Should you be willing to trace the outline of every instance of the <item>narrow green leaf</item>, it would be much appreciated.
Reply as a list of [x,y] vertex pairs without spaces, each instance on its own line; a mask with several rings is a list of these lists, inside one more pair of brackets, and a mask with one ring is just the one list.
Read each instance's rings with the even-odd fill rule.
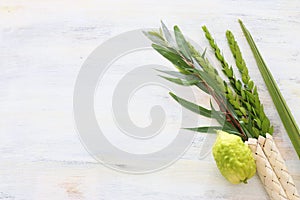
[[179,97],[171,92],[170,93],[169,93],[174,100],[175,100],[181,105],[187,109],[193,112],[209,118],[213,117],[212,116],[212,115],[211,111],[201,106],[195,104],[191,102]]
[[205,133],[216,133],[215,130],[221,130],[224,128],[221,126],[209,126],[205,127],[200,127],[188,128],[184,128],[184,129],[198,132]]
[[274,127],[272,126],[270,127],[268,132],[271,134],[274,132]]
[[207,52],[207,48],[206,47],[201,55],[202,58],[205,58],[206,52]]
[[227,129],[221,126],[208,126],[206,127],[200,127],[188,128],[184,128],[184,129],[192,131],[194,131],[202,133],[216,133],[216,130],[222,130],[235,135],[242,137],[242,136],[239,132],[231,130],[232,129]]
[[254,136],[256,137],[254,138],[258,138],[260,134],[259,130],[257,128],[253,127],[252,126],[252,131]]
[[161,45],[165,45],[165,41],[163,37],[157,32],[153,31],[143,31],[144,35],[154,43],[157,44]]
[[199,83],[199,80],[188,80],[176,78],[172,78],[160,75],[159,76],[169,81],[179,85],[186,86],[191,86],[196,84]]
[[270,120],[269,122],[268,118],[265,118],[262,123],[261,125],[263,133],[264,132],[268,132],[268,131],[270,127]]
[[182,59],[177,53],[172,50],[172,49],[160,46],[156,44],[152,44],[152,47],[163,56],[169,60],[172,63],[182,72],[186,74],[188,73],[186,69],[191,67],[183,60]]
[[203,81],[204,80],[199,79],[199,77],[194,76],[196,75],[190,74],[183,74],[179,72],[173,71],[160,70],[156,69],[158,71],[169,75],[172,76],[176,77],[180,79],[191,80],[196,80],[194,81],[198,80],[198,81],[195,85],[200,89],[206,93],[209,93],[205,84]]
[[251,90],[252,90],[254,86],[254,83],[251,79],[248,84],[248,89]]
[[261,124],[262,126],[260,119],[257,118],[253,120],[255,121],[257,126],[260,128],[261,128]]
[[166,39],[170,44],[172,47],[175,43],[174,39],[173,39],[171,34],[169,30],[163,22],[164,21],[161,21],[161,25],[163,33]]
[[191,75],[186,75],[176,71],[172,71],[164,70],[155,69],[156,71],[172,76],[180,79],[191,80],[199,80],[200,82],[200,79],[196,77],[195,76],[190,74]]
[[186,58],[190,60],[190,61],[192,60],[191,57],[191,53],[190,53],[188,44],[186,40],[183,35],[178,26],[174,26],[174,29],[175,37],[178,47],[180,51],[185,57]]

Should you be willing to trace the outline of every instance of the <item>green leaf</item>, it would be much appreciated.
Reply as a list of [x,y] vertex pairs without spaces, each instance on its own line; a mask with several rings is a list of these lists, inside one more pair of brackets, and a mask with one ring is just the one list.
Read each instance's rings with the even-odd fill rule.
[[247,111],[246,110],[244,107],[241,107],[239,108],[243,115],[246,116],[247,115]]
[[257,118],[253,120],[255,121],[257,126],[260,128],[261,128],[261,124],[262,126],[260,119]]
[[233,69],[231,68],[224,68],[223,70],[226,76],[228,76],[228,78],[233,78]]
[[247,108],[248,111],[251,111],[251,105],[247,102],[245,102],[245,104]]
[[190,68],[190,66],[184,61],[182,59],[175,51],[170,48],[163,47],[155,44],[152,44],[152,47],[164,57],[166,58],[172,63],[182,72],[186,74],[188,74],[187,68]]
[[242,75],[242,81],[246,84],[248,84],[250,79],[251,78],[247,75]]
[[274,127],[272,125],[269,129],[268,133],[271,134],[274,132]]
[[270,122],[268,118],[266,117],[263,121],[261,125],[262,129],[263,132],[266,133],[267,133],[270,127]]
[[216,133],[216,130],[222,130],[235,135],[242,137],[242,136],[239,132],[233,131],[229,129],[227,129],[221,126],[206,126],[208,127],[203,126],[205,127],[200,127],[188,128],[184,128],[184,129],[192,131],[194,131],[202,133]]
[[240,80],[236,81],[236,84],[235,85],[238,91],[241,91],[242,87],[242,84]]
[[166,39],[170,44],[172,46],[174,46],[175,42],[174,39],[173,39],[171,34],[169,30],[163,22],[162,20],[161,23],[162,30]]
[[174,28],[175,38],[180,51],[184,56],[186,58],[191,61],[192,60],[191,57],[191,53],[190,53],[188,44],[183,35],[178,26],[174,26]]
[[165,45],[165,41],[163,37],[157,32],[153,31],[143,31],[144,35],[154,43],[161,45]]
[[169,92],[169,93],[174,100],[175,100],[181,105],[187,109],[193,112],[206,117],[211,118],[212,116],[212,115],[211,111],[201,106],[195,104],[191,102],[177,96],[171,92]]
[[278,87],[271,73],[263,59],[250,33],[245,26],[241,20],[239,20],[240,25],[249,45],[255,58],[258,67],[265,82],[273,101],[285,128],[288,134],[296,152],[297,152],[299,159],[300,157],[300,131],[298,126],[289,108]]
[[257,138],[260,134],[259,130],[257,128],[253,127],[252,128],[252,133],[255,138]]
[[158,75],[161,77],[171,82],[175,83],[179,85],[186,86],[191,86],[196,84],[200,82],[201,81],[193,79],[191,80],[187,80],[176,78],[172,78],[164,76]]
[[155,69],[156,71],[172,76],[180,79],[191,80],[199,80],[200,82],[200,79],[191,74],[190,75],[186,75],[176,71],[172,71],[164,70]]
[[201,55],[202,58],[205,58],[206,52],[207,52],[207,48],[206,47]]
[[215,130],[222,130],[223,127],[219,126],[205,126],[207,127],[202,127],[188,128],[184,128],[184,129],[198,132],[205,133],[215,133]]
[[172,76],[176,77],[180,79],[183,79],[187,81],[195,80],[196,83],[196,79],[198,81],[195,85],[200,89],[206,93],[208,93],[207,87],[206,86],[204,82],[202,81],[204,80],[199,79],[199,77],[194,76],[196,75],[190,74],[183,74],[179,72],[173,71],[160,70],[156,69],[158,71],[169,75]]
[[251,79],[248,83],[248,89],[251,90],[252,90],[254,86],[254,83]]
[[235,110],[236,114],[240,117],[244,116],[243,115],[243,113],[239,110]]

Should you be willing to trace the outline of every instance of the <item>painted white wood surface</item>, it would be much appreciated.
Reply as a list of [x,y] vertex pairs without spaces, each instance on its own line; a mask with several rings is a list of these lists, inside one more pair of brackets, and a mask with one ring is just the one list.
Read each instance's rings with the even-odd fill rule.
[[240,31],[237,19],[241,18],[250,30],[281,89],[298,123],[300,123],[300,72],[299,68],[300,56],[300,4],[298,0],[257,1],[253,0],[243,1],[224,1],[220,0],[202,1],[137,1],[115,1],[76,1],[0,0],[0,157],[0,199],[89,199],[249,199],[269,199],[257,177],[252,178],[247,185],[231,185],[225,181],[219,173],[210,155],[202,160],[197,159],[204,139],[200,135],[185,156],[169,168],[148,175],[132,175],[119,173],[106,168],[94,161],[82,146],[76,132],[73,120],[72,102],[73,86],[82,63],[97,46],[109,38],[123,32],[139,28],[157,27],[161,19],[170,25],[178,24],[187,35],[203,46],[207,46],[201,30],[201,25],[205,23],[211,30],[226,55],[230,55],[225,40],[224,33],[228,27],[235,33],[250,69],[250,74],[259,86],[262,99],[275,127],[275,138],[300,191],[300,162],[297,158],[263,83],[250,51]]

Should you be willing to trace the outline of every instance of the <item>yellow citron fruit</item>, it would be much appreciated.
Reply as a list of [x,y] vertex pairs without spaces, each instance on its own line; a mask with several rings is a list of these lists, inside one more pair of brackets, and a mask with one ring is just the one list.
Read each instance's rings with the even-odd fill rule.
[[240,137],[223,131],[218,130],[217,132],[218,136],[212,150],[213,150],[213,155],[216,162],[218,168],[223,176],[230,182],[234,184],[238,184],[242,182],[247,184],[247,180],[254,176],[256,172],[256,166],[254,158],[251,151],[248,146],[248,145],[244,143]]

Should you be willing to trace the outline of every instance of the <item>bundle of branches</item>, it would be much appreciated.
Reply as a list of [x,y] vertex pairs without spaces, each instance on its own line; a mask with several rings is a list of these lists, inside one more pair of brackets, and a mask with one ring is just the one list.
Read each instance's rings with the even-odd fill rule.
[[[189,101],[170,92],[170,95],[180,104],[187,109],[203,116],[216,119],[220,126],[186,128],[193,131],[208,133],[217,130],[222,130],[238,136],[250,146],[257,164],[257,170],[271,198],[276,199],[281,197],[284,199],[300,199],[289,173],[285,173],[285,178],[280,178],[283,174],[273,168],[278,168],[278,163],[269,161],[279,160],[283,162],[283,166],[279,167],[287,172],[282,157],[277,153],[278,159],[274,158],[275,154],[270,154],[270,148],[265,148],[266,137],[274,150],[276,146],[271,136],[274,130],[269,119],[266,115],[258,94],[256,86],[249,76],[248,70],[239,47],[231,31],[226,31],[226,37],[231,51],[235,60],[235,64],[240,74],[241,80],[235,73],[232,66],[228,64],[215,41],[206,26],[202,27],[206,37],[216,57],[220,62],[222,68],[221,70],[227,78],[227,80],[223,80],[218,71],[206,57],[206,50],[200,53],[184,36],[178,26],[174,26],[174,33],[170,32],[163,22],[161,28],[157,31],[149,31],[143,33],[153,42],[152,46],[155,50],[172,63],[177,69],[177,71],[165,71],[159,70],[162,77],[176,84],[187,86],[194,86],[206,93],[217,103],[218,108],[214,107],[212,102],[210,102],[210,109],[208,109]],[[245,34],[249,33],[240,20],[240,23]],[[288,179],[289,184],[282,184],[279,179],[284,180]],[[256,49],[258,51],[252,39],[248,37],[249,40]],[[256,59],[262,59],[254,53]],[[268,171],[267,165],[271,170]]]

